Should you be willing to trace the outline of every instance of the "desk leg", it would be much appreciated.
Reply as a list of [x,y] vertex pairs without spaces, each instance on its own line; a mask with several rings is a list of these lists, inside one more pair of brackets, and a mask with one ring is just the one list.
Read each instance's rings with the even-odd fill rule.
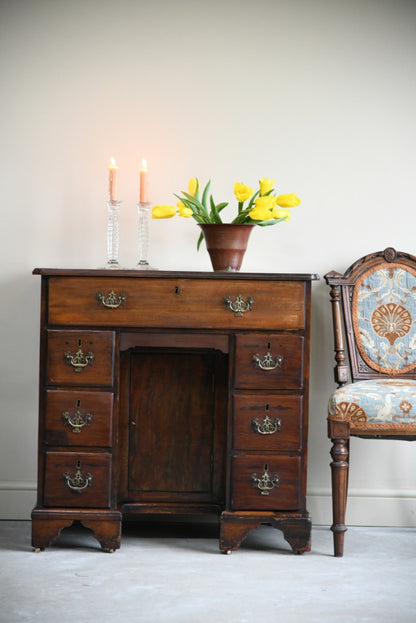
[[226,511],[222,513],[220,523],[220,550],[227,553],[237,550],[250,531],[257,528],[264,523],[282,531],[285,539],[289,544],[294,552],[298,555],[311,550],[311,521],[308,513],[284,513],[262,512],[251,512],[247,511],[231,512]]
[[84,527],[90,529],[105,551],[111,552],[120,547],[121,533],[121,513],[117,511],[83,510],[70,510],[34,509],[32,513],[32,545],[35,551],[41,551],[52,544],[56,539],[64,528],[70,527],[75,521],[79,521]]

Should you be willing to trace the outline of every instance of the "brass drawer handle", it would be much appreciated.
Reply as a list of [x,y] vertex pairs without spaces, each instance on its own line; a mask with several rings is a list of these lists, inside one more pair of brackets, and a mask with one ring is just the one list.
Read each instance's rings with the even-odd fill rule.
[[107,308],[112,309],[116,309],[125,303],[127,296],[124,294],[120,294],[118,297],[112,289],[106,297],[102,292],[98,292],[96,295],[99,304]]
[[274,488],[278,488],[280,481],[280,477],[276,474],[270,476],[268,470],[268,466],[269,465],[265,464],[264,468],[264,472],[260,477],[256,474],[251,474],[251,483],[253,487],[259,489],[261,495],[269,495],[271,490]]
[[240,293],[233,302],[230,296],[226,296],[224,299],[226,309],[234,312],[235,316],[240,317],[247,311],[251,311],[253,307],[254,299],[249,296],[246,301]]
[[252,425],[254,432],[264,435],[271,435],[281,430],[281,422],[280,418],[275,418],[273,422],[269,416],[265,416],[262,423],[258,418],[252,419]]
[[73,356],[69,351],[65,352],[64,356],[66,360],[67,364],[73,366],[75,372],[80,372],[87,366],[92,364],[94,357],[94,353],[90,352],[85,355],[84,354],[81,348]]
[[62,413],[62,417],[65,425],[68,424],[71,428],[73,433],[81,433],[83,426],[90,426],[93,418],[92,414],[88,413],[87,412],[84,416],[78,408],[72,416],[67,411]]
[[69,472],[64,473],[63,476],[65,483],[68,487],[68,488],[77,493],[79,493],[91,485],[93,477],[91,473],[87,473],[84,478],[81,471],[81,461],[78,460],[76,464],[76,472],[72,478]]
[[283,355],[276,355],[274,358],[271,354],[269,350],[262,359],[259,354],[253,355],[253,364],[255,368],[260,368],[267,371],[273,370],[281,367],[283,360]]

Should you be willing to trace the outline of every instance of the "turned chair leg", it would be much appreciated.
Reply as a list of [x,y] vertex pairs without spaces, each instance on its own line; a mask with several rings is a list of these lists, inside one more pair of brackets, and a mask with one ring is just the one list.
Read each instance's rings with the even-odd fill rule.
[[349,466],[348,462],[349,450],[349,439],[343,438],[332,439],[333,445],[331,451],[331,456],[333,460],[331,464],[332,488],[333,522],[331,529],[334,536],[334,556],[339,557],[343,557],[344,543],[344,536],[347,529],[345,525],[346,504],[347,500],[348,478],[348,472]]

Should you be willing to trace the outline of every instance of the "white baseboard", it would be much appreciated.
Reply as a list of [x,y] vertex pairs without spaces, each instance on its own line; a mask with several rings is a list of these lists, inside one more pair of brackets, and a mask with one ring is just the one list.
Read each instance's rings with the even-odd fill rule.
[[[346,521],[347,525],[416,527],[416,490],[372,490],[356,489],[349,490]],[[36,503],[36,482],[0,481],[0,520],[28,520],[32,510]],[[332,509],[331,492],[323,488],[312,488],[308,491],[307,502],[307,508],[310,514],[314,525],[332,525]]]
[[[416,527],[416,490],[377,490],[351,489],[348,494],[346,521],[347,525],[414,527]],[[308,491],[307,502],[307,507],[314,525],[332,525],[332,502],[331,491],[324,489],[312,489]]]
[[16,481],[0,481],[0,520],[25,520],[30,519],[31,512],[36,503],[36,495],[37,487],[36,482]]

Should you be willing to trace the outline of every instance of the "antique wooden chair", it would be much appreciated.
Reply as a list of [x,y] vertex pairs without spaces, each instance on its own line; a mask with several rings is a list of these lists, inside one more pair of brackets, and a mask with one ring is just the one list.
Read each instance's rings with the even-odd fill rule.
[[[416,257],[388,248],[361,258],[349,267],[343,276],[335,271],[324,276],[329,287],[332,307],[336,366],[335,371],[335,382],[339,385],[329,399],[328,414],[328,435],[332,441],[331,456],[332,494],[333,512],[334,556],[343,556],[349,463],[349,436],[377,439],[416,440]],[[345,350],[345,340],[347,345],[348,361]]]

